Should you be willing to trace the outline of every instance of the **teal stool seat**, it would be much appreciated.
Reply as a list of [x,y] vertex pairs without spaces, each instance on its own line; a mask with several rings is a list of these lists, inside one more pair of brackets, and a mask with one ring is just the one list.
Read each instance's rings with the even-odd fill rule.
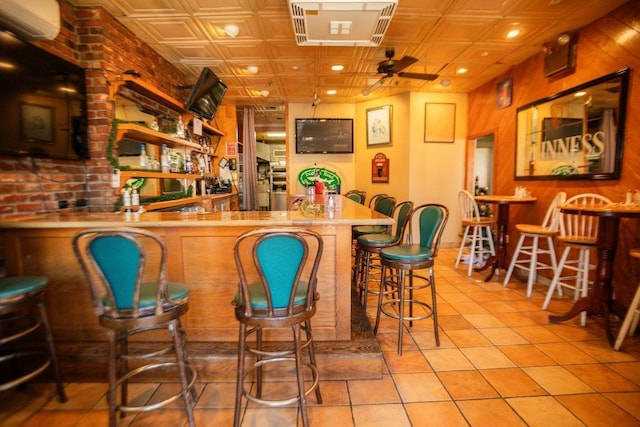
[[[0,278],[0,370],[2,374],[0,378],[0,392],[11,389],[28,381],[44,372],[48,367],[52,368],[60,402],[66,402],[67,398],[64,389],[56,354],[53,338],[49,324],[44,301],[44,296],[48,281],[47,277],[37,276],[11,276]],[[29,336],[40,329],[44,335],[46,343],[46,352],[37,341],[30,342],[16,350],[4,351],[3,346],[9,343]],[[21,366],[18,361],[31,361]]]
[[433,252],[430,248],[426,248],[418,245],[399,245],[382,249],[381,254],[388,259],[395,260],[400,260],[405,262],[418,261],[423,261],[433,257]]
[[47,278],[40,276],[12,276],[8,277],[0,278],[0,302],[11,299],[11,298],[20,297],[30,293],[39,291],[44,289],[48,282]]

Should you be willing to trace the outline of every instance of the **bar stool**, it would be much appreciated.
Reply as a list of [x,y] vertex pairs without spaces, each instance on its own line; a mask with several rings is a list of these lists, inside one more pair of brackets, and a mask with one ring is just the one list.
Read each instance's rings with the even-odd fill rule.
[[460,206],[464,231],[461,243],[455,264],[456,270],[464,256],[468,256],[468,268],[467,275],[471,276],[473,266],[478,259],[483,260],[485,255],[492,256],[496,255],[493,239],[493,228],[496,223],[496,217],[481,217],[479,213],[479,209],[473,195],[465,190],[461,190],[458,197]]
[[[24,383],[39,375],[51,366],[56,383],[58,398],[61,403],[67,401],[56,355],[54,343],[44,303],[44,296],[48,281],[47,277],[33,276],[10,276],[0,278],[0,325],[7,325],[0,327],[0,331],[5,331],[9,333],[0,335],[0,347],[24,337],[39,329],[44,333],[47,348],[46,352],[38,348],[29,348],[4,351],[0,352],[0,366],[10,364],[12,368],[3,368],[0,377],[0,392],[6,391]],[[18,366],[17,361],[32,362],[36,361],[35,366],[30,364],[22,370],[22,366]],[[29,314],[23,313],[31,313],[33,308],[37,308],[37,313]]]
[[[560,230],[557,240],[564,245],[564,250],[542,306],[542,309],[546,310],[553,294],[557,290],[561,296],[563,288],[573,289],[574,293],[574,300],[587,296],[590,283],[589,277],[590,271],[595,270],[595,266],[590,261],[590,251],[596,249],[598,222],[598,216],[561,213],[559,222]],[[599,194],[591,193],[582,193],[571,197],[566,200],[566,204],[580,204],[600,206],[612,203],[609,199]],[[581,315],[581,325],[585,327],[587,312],[583,311]],[[577,251],[576,258],[569,258],[573,251]]]
[[[507,286],[515,268],[517,268],[528,271],[527,290],[527,298],[531,297],[533,287],[538,271],[546,269],[551,270],[554,275],[557,267],[557,262],[553,239],[558,233],[560,211],[558,206],[564,203],[566,199],[566,192],[559,192],[549,206],[543,220],[542,224],[517,224],[516,229],[521,233],[513,256],[503,282],[503,287]],[[539,256],[545,254],[549,256],[549,264],[540,261]],[[539,242],[540,238],[546,239],[546,248],[539,247]],[[530,244],[525,244],[526,240],[530,238]]]
[[364,203],[366,199],[366,192],[358,190],[351,190],[344,194],[346,195],[344,196],[362,205],[364,205]]
[[[413,322],[431,317],[433,321],[436,346],[440,346],[438,328],[434,264],[438,251],[442,234],[448,220],[449,212],[445,206],[438,204],[425,204],[415,208],[411,213],[409,220],[410,224],[417,223],[419,228],[418,234],[420,239],[418,244],[413,244],[410,239],[407,243],[380,249],[380,262],[382,266],[380,289],[374,331],[376,335],[378,331],[381,313],[398,320],[398,355],[402,355],[402,348],[404,321],[408,321],[411,327]],[[415,291],[428,287],[431,289],[431,302],[422,301],[415,296]],[[416,270],[429,269],[429,277],[417,274]],[[396,297],[383,302],[383,296],[398,293]],[[414,313],[414,304],[425,310],[421,313]],[[387,275],[391,268],[396,272],[392,275]],[[405,307],[408,303],[409,314],[405,314]]]
[[[314,390],[318,404],[322,403],[317,366],[311,328],[311,320],[316,311],[317,291],[317,273],[323,249],[323,238],[314,231],[295,228],[266,228],[243,233],[236,241],[234,248],[234,257],[239,276],[238,292],[234,300],[236,319],[240,322],[239,335],[238,362],[234,426],[240,426],[243,397],[252,402],[268,406],[282,406],[298,403],[303,425],[309,426],[306,397]],[[294,363],[297,388],[295,396],[269,399],[263,396],[263,372],[266,365],[277,366]],[[291,328],[293,343],[291,347],[281,343],[266,344],[263,340],[263,329],[276,328]],[[253,373],[257,376],[255,390],[245,388],[245,378]],[[304,376],[304,367],[311,371],[312,383],[305,389]],[[245,358],[247,354],[256,356],[256,362],[245,368]],[[308,352],[308,361],[302,361],[305,348]],[[255,333],[255,341],[248,342],[247,337]]]
[[[639,283],[631,303],[628,309],[616,339],[614,346],[614,350],[619,351],[622,344],[626,336],[632,336],[637,328],[640,318],[640,283]],[[640,248],[630,249],[630,255],[636,259],[640,259]]]
[[[78,232],[72,238],[73,249],[86,277],[100,324],[106,328],[110,346],[108,365],[108,382],[109,426],[115,427],[117,411],[123,417],[126,413],[148,411],[164,407],[182,397],[190,427],[195,425],[193,413],[196,373],[188,363],[186,347],[186,331],[181,327],[180,320],[188,311],[188,287],[183,284],[166,281],[167,249],[162,240],[151,232],[134,228],[117,228],[113,229],[90,229]],[[136,375],[158,370],[164,379],[168,368],[175,368],[181,387],[180,391],[159,402],[134,406],[128,403],[128,384]],[[159,349],[130,352],[130,338],[150,333],[155,338],[160,330],[166,330],[171,338],[171,342]],[[154,360],[174,354],[174,361]],[[129,362],[136,363],[136,369],[130,369]],[[116,399],[119,387],[121,392],[120,402]],[[147,265],[153,260],[152,268]]]
[[367,297],[369,293],[377,293],[377,291],[369,291],[369,283],[372,279],[372,271],[374,268],[380,270],[380,264],[373,261],[379,261],[379,254],[381,249],[387,247],[399,244],[402,242],[408,221],[409,216],[413,208],[413,202],[409,201],[405,201],[397,205],[394,210],[394,223],[390,233],[382,233],[366,234],[358,237],[356,248],[356,271],[354,281],[355,290],[357,290],[365,310],[367,306]]

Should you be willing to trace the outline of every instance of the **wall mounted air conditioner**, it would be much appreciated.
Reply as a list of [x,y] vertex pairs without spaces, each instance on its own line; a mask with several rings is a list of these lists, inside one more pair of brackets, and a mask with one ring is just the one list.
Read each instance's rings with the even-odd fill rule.
[[297,45],[354,46],[378,46],[382,41],[397,6],[398,0],[359,0],[355,1],[343,0],[287,0],[291,16]]
[[52,40],[58,35],[60,28],[60,9],[57,0],[0,0],[0,29],[9,30],[25,38],[32,39],[41,39]]

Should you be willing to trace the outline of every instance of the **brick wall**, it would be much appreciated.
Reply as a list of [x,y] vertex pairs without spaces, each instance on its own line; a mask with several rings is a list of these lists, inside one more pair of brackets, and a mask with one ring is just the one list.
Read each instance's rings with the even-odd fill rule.
[[[85,68],[88,96],[89,148],[91,159],[83,161],[21,158],[0,156],[0,219],[7,219],[42,212],[59,211],[59,202],[65,199],[69,204],[69,209],[82,209],[92,211],[111,211],[118,197],[110,186],[111,166],[106,158],[106,149],[114,112],[114,108],[109,96],[109,80],[128,70],[135,70],[146,80],[177,99],[183,99],[187,95],[175,87],[185,83],[183,73],[159,56],[146,44],[138,39],[101,8],[77,8],[66,1],[60,1],[62,17],[61,31],[55,40],[33,42],[38,46]],[[87,201],[87,207],[76,208],[79,198]]]

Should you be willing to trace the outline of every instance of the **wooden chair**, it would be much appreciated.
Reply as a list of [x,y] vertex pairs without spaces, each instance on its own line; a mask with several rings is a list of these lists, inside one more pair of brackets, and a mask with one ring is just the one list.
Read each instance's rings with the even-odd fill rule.
[[[590,272],[596,268],[590,261],[590,253],[596,246],[598,223],[598,216],[561,213],[559,219],[560,234],[556,238],[565,247],[550,285],[545,299],[542,308],[546,310],[553,294],[556,290],[562,295],[563,288],[573,289],[574,293],[574,299],[587,296],[590,283],[589,277]],[[566,200],[566,204],[606,205],[612,202],[603,195],[591,193],[583,193],[571,197]],[[581,317],[581,325],[585,326],[587,312],[582,312]],[[576,251],[575,258],[569,257]]]
[[[71,238],[74,252],[85,274],[100,324],[106,328],[110,347],[108,365],[108,386],[109,426],[116,427],[116,415],[119,410],[121,416],[129,412],[143,412],[165,407],[182,397],[189,425],[195,426],[193,411],[195,399],[196,370],[188,365],[186,346],[186,330],[181,327],[180,320],[187,312],[189,289],[184,284],[166,281],[167,249],[162,240],[147,230],[133,228],[117,228],[113,229],[90,229],[78,232]],[[174,368],[180,384],[180,391],[160,401],[147,404],[135,405],[128,402],[128,384],[135,376],[152,371],[158,372],[160,380],[165,380],[168,368]],[[140,340],[130,341],[131,337],[156,336],[161,329],[167,331],[171,341],[162,348],[145,349],[135,352],[130,351],[130,346],[145,343]],[[173,354],[173,361],[161,360]],[[121,392],[120,402],[116,399],[119,387]],[[148,261],[158,259],[150,268]],[[130,369],[130,364],[136,363],[136,369]]]
[[462,223],[464,230],[455,265],[456,270],[464,257],[468,262],[468,268],[467,275],[471,276],[474,264],[478,261],[483,261],[486,256],[494,256],[496,253],[493,238],[493,229],[496,224],[496,217],[484,217],[480,216],[479,209],[473,195],[465,190],[461,190],[458,195],[459,205],[462,217]]
[[[557,261],[554,244],[554,236],[558,234],[560,209],[557,207],[566,201],[566,192],[559,192],[549,206],[541,224],[516,224],[516,228],[520,233],[519,239],[503,282],[504,287],[507,286],[515,268],[518,268],[528,272],[527,289],[527,298],[531,297],[533,286],[539,271],[544,270],[550,270],[554,275],[557,268]],[[546,247],[541,247],[538,242],[541,238],[546,240]],[[549,257],[549,263],[542,262],[540,257],[546,255]]]
[[[311,319],[316,313],[317,289],[317,273],[323,249],[323,241],[320,235],[312,231],[294,228],[252,230],[237,238],[234,248],[234,257],[239,276],[238,292],[234,301],[236,318],[240,323],[238,349],[237,391],[235,405],[234,426],[239,426],[241,421],[243,397],[255,403],[273,407],[298,403],[304,427],[309,425],[307,410],[307,395],[315,390],[317,402],[322,403],[317,366],[311,328]],[[280,365],[288,363],[294,364],[297,387],[297,394],[291,398],[269,399],[263,396],[263,370],[266,365]],[[292,346],[280,344],[267,345],[263,340],[263,329],[276,328],[290,328],[292,335]],[[254,372],[257,377],[254,389],[245,389],[245,378]],[[303,370],[306,366],[312,372],[311,386],[305,387]],[[256,356],[256,362],[245,368],[245,358],[247,354]],[[309,361],[303,362],[303,352],[306,348]],[[246,339],[255,334],[255,341]],[[302,330],[306,336],[302,340]]]
[[[628,336],[632,336],[637,329],[640,318],[640,284],[639,282],[636,291],[628,309],[617,336],[614,346],[614,350],[619,351],[625,338]],[[640,248],[630,250],[629,255],[637,260],[640,259]]]

